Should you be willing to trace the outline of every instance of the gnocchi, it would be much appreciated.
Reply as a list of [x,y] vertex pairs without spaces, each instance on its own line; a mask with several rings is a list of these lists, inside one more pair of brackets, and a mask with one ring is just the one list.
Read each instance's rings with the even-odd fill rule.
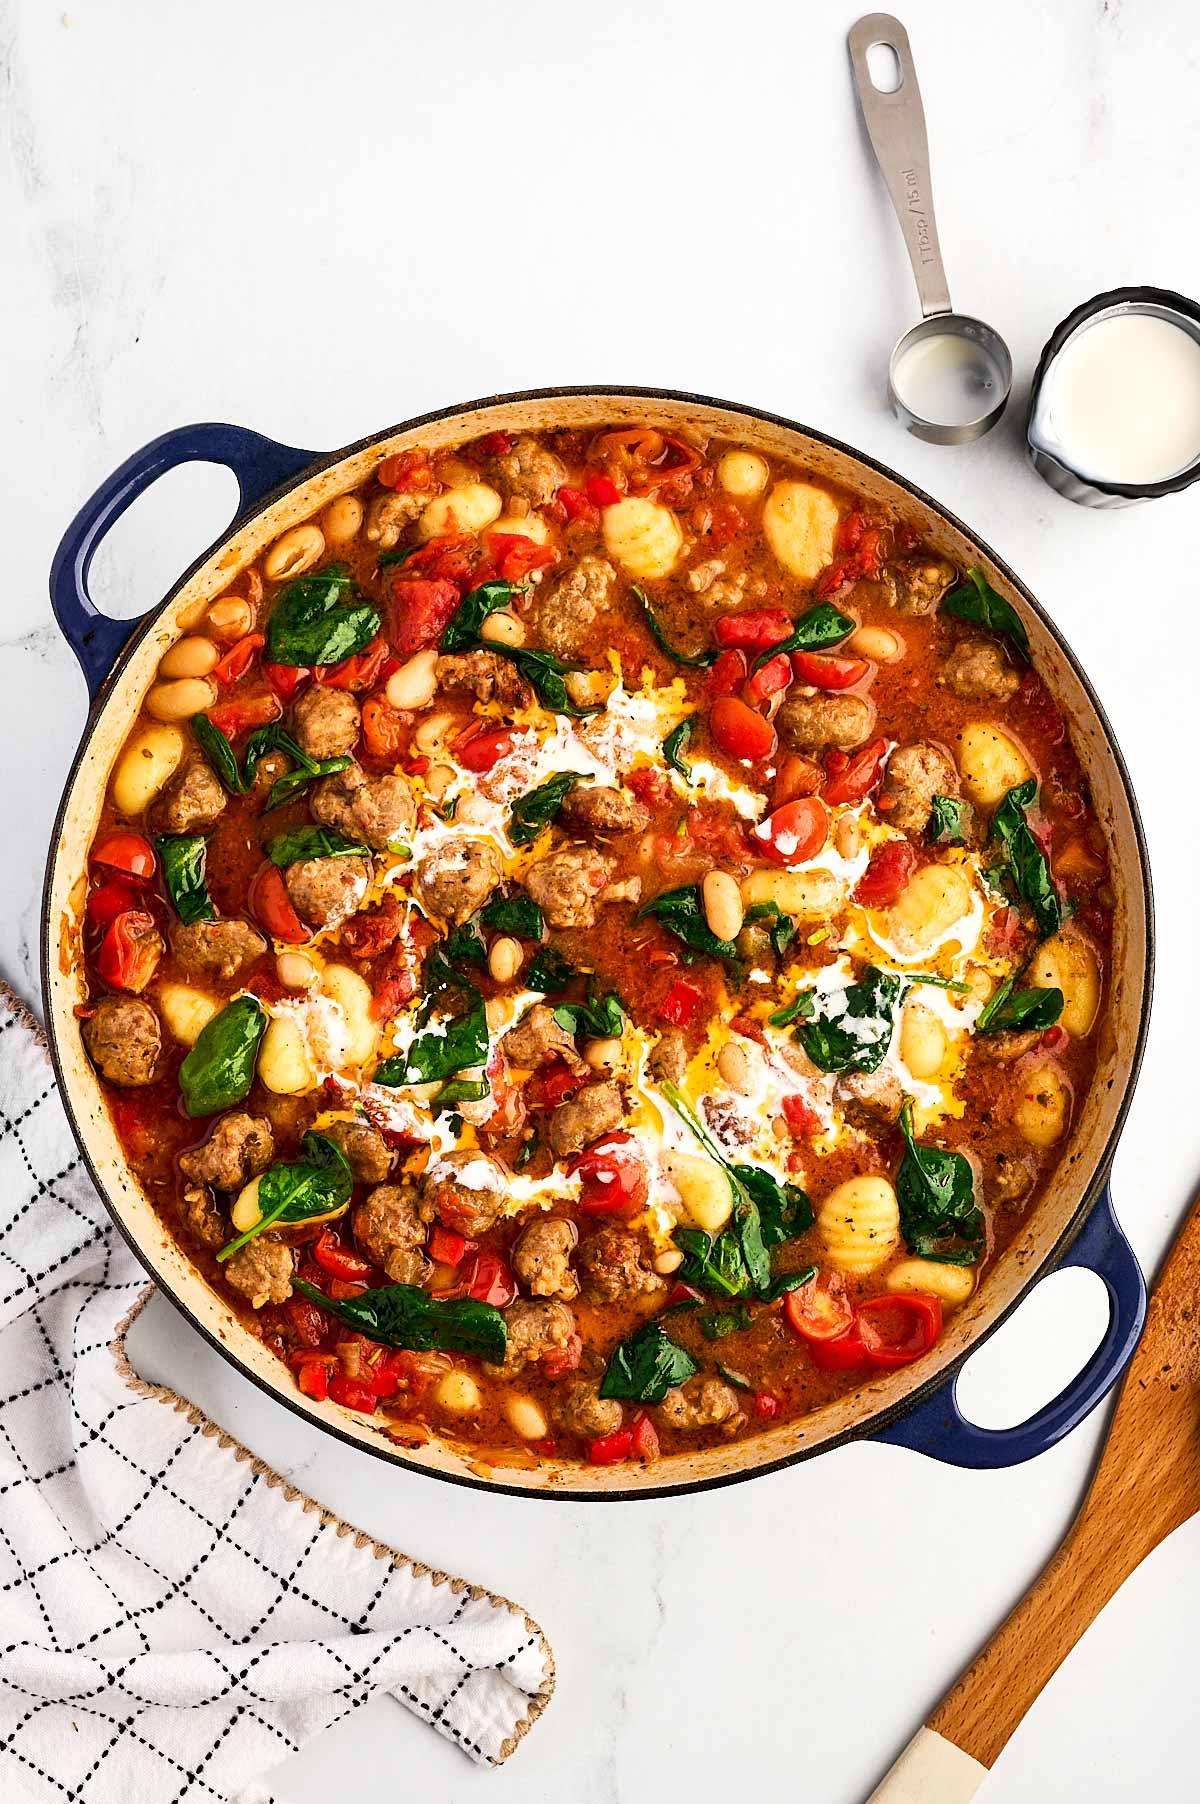
[[347,966],[331,963],[320,975],[317,987],[322,994],[336,1005],[344,1020],[344,1032],[331,1027],[330,1040],[337,1036],[341,1044],[328,1050],[342,1053],[341,1059],[330,1059],[330,1063],[360,1066],[372,1057],[378,1038],[378,1025],[370,1014],[372,991],[364,978]]
[[958,765],[964,788],[970,800],[982,809],[995,809],[1010,789],[1026,781],[1033,773],[1023,751],[1007,733],[993,724],[980,722],[967,725],[958,736]]
[[665,1148],[663,1158],[666,1174],[677,1191],[689,1221],[710,1235],[720,1232],[732,1214],[732,1194],[728,1177],[719,1165],[706,1156]]
[[763,529],[770,548],[783,568],[803,582],[812,582],[832,559],[839,516],[836,504],[826,491],[806,482],[783,480],[774,486],[764,506]]
[[913,1077],[922,1080],[932,1079],[939,1073],[946,1061],[949,1045],[947,1033],[940,1019],[929,1007],[917,1000],[910,1000],[904,1006],[901,1018],[899,1049],[901,1059]]
[[164,723],[146,726],[137,730],[128,742],[118,761],[113,781],[113,799],[119,813],[129,819],[134,819],[150,807],[175,773],[183,757],[184,739],[179,726]]
[[1090,944],[1077,933],[1060,931],[1044,941],[1034,954],[1027,969],[1026,980],[1034,988],[1059,988],[1064,998],[1061,1025],[1073,1038],[1084,1038],[1092,1029],[1099,1009],[1101,984],[1099,964]]
[[957,1307],[966,1301],[974,1291],[976,1279],[974,1269],[969,1266],[955,1266],[917,1258],[901,1260],[886,1273],[885,1283],[890,1292],[921,1292],[934,1295],[947,1307]]
[[1053,1065],[1044,1065],[1022,1074],[1022,1088],[1014,1113],[1015,1124],[1025,1140],[1037,1148],[1047,1148],[1055,1144],[1065,1132],[1069,1116],[1071,1099],[1069,1087],[1061,1072]]
[[317,1079],[299,1023],[291,1014],[272,1016],[265,1029],[259,1048],[257,1070],[260,1082],[276,1095],[302,1095],[316,1088]]
[[215,1016],[224,1005],[204,993],[188,985],[164,982],[159,986],[157,998],[160,1013],[169,1031],[178,1042],[189,1047],[193,1046],[204,1028]]
[[491,526],[501,515],[502,503],[498,492],[488,485],[477,482],[446,490],[427,504],[420,517],[419,534],[422,541],[454,533],[481,533]]
[[845,1180],[824,1199],[816,1221],[829,1260],[837,1269],[851,1276],[865,1276],[887,1260],[899,1242],[899,1210],[895,1189],[886,1178],[876,1175],[861,1175]]
[[891,937],[906,955],[930,951],[943,941],[954,926],[972,911],[972,890],[968,879],[958,866],[931,864],[922,867],[911,877],[890,911],[889,924]]
[[722,456],[717,468],[718,480],[727,493],[738,499],[753,499],[763,492],[769,479],[769,469],[765,459],[755,453],[745,450],[731,450]]
[[543,545],[549,541],[549,529],[546,521],[541,514],[531,511],[525,515],[503,514],[494,521],[491,529],[498,533],[519,535],[529,539],[536,544]]
[[836,911],[842,898],[838,880],[831,872],[820,869],[801,871],[778,871],[761,869],[752,872],[742,880],[740,887],[743,902],[747,908],[764,903],[774,903],[782,913],[797,916],[822,916]]
[[670,575],[682,547],[682,532],[673,512],[645,497],[626,497],[619,502],[604,508],[602,518],[604,542],[609,555],[638,580],[653,580]]

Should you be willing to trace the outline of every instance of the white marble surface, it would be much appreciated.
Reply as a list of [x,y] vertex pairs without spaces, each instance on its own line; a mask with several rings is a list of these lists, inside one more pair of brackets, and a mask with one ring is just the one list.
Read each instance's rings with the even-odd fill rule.
[[[1157,876],[1161,974],[1149,1057],[1115,1171],[1119,1209],[1141,1256],[1154,1265],[1200,1171],[1194,1047],[1200,980],[1196,956],[1195,555],[1200,493],[1109,516],[1076,509],[1044,489],[1019,456],[1022,403],[1039,346],[1067,309],[1099,289],[1134,280],[1200,291],[1193,170],[1200,159],[1196,13],[1189,0],[1013,0],[1005,8],[911,0],[906,11],[930,118],[935,188],[952,293],[1003,329],[1019,369],[1009,420],[979,447],[942,451],[905,438],[886,414],[881,391],[889,343],[916,314],[911,282],[854,110],[842,40],[854,11],[831,0],[523,5],[242,4],[77,0],[68,18],[38,0],[0,2],[0,212],[6,228],[0,457],[5,532],[0,749],[6,782],[0,970],[34,995],[41,873],[51,817],[85,713],[82,679],[50,621],[44,580],[55,542],[77,502],[135,445],[189,419],[230,418],[295,443],[324,448],[452,399],[542,383],[612,381],[678,386],[759,403],[844,436],[928,487],[1011,560],[1064,626],[1103,695],[1139,786]],[[857,1446],[746,1488],[630,1509],[495,1501],[386,1470],[275,1415],[162,1304],[153,1306],[138,1355],[312,1492],[379,1536],[521,1599],[543,1622],[560,1660],[557,1701],[506,1770],[482,1774],[385,1699],[275,1775],[283,1804],[313,1804],[338,1786],[364,1804],[409,1795],[605,1804],[743,1790],[854,1804],[1063,1532],[1086,1473],[1099,1422],[1025,1469],[969,1475],[890,1449]],[[980,1794],[988,1800],[1191,1799],[1198,1528],[1178,1534],[1123,1591],[1048,1690]],[[1077,1274],[1052,1281],[973,1364],[961,1395],[982,1421],[1014,1420],[1077,1366],[1100,1330],[1096,1285]],[[196,468],[164,483],[113,536],[97,570],[97,590],[122,614],[147,606],[225,521],[233,494],[226,474]]]

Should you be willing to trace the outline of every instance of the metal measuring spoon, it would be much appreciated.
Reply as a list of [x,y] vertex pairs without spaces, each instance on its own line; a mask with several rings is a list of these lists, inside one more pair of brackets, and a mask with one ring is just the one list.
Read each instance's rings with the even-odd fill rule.
[[[1012,387],[1012,357],[1003,339],[984,321],[952,310],[933,211],[925,118],[907,33],[898,19],[878,12],[859,19],[847,36],[857,92],[867,130],[908,250],[924,319],[898,339],[889,363],[888,393],[895,415],[910,432],[927,441],[943,444],[965,443],[984,435],[1002,416]],[[868,68],[867,53],[875,45],[890,46],[898,64],[899,82],[890,92],[877,86]]]

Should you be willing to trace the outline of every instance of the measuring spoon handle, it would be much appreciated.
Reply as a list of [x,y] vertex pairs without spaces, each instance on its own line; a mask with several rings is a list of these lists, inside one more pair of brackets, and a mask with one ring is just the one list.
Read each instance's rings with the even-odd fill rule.
[[[858,19],[847,36],[854,79],[866,127],[908,251],[924,318],[952,311],[933,209],[925,117],[907,32],[899,19],[877,12]],[[872,79],[867,62],[867,49],[881,43],[892,48],[899,67],[899,84],[892,93],[879,88]]]

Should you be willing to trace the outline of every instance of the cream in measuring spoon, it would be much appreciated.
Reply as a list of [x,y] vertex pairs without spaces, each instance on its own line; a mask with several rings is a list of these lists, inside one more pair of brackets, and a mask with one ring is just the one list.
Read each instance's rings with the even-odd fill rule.
[[1063,458],[1079,475],[1103,482],[1142,485],[1168,481],[1200,458],[1200,342],[1182,327],[1148,313],[1130,313],[1098,318],[1071,337],[1050,366],[1040,408]]

